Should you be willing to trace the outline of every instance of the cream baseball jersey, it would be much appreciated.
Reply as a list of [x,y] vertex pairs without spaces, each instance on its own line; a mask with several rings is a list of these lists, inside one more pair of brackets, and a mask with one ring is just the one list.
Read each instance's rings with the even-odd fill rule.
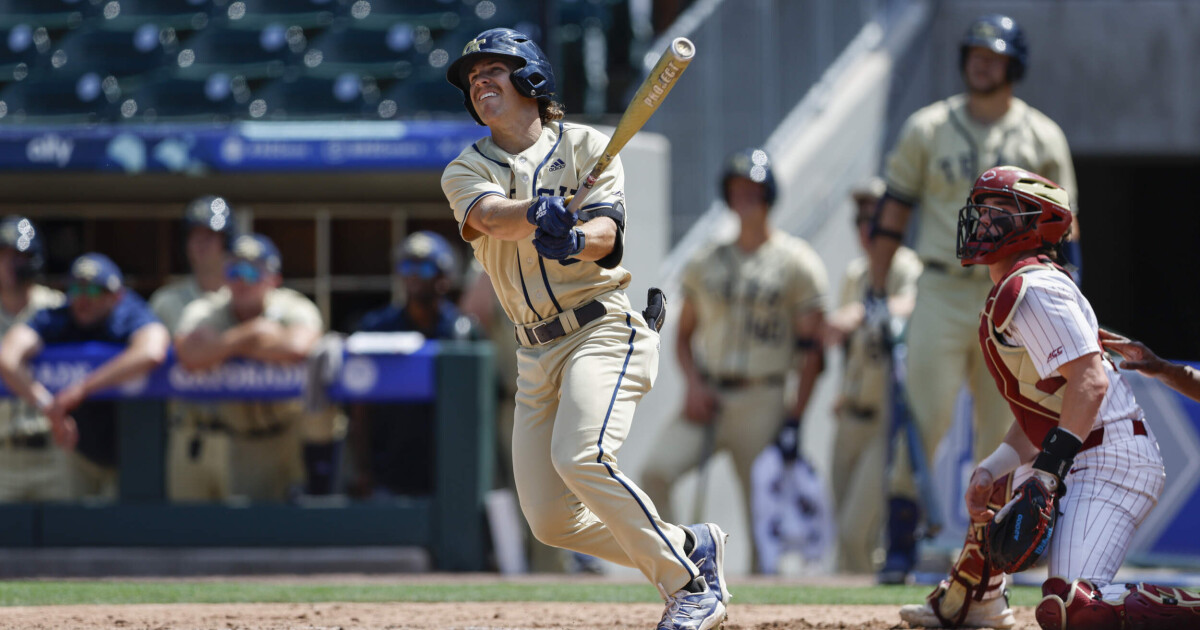
[[[206,294],[193,277],[189,277],[161,288],[152,295],[149,303],[151,308],[167,328],[174,334],[178,328],[185,308],[192,302]],[[216,292],[223,292],[227,290],[223,287]]]
[[[466,148],[446,168],[442,177],[442,187],[452,208],[463,238],[471,243],[476,257],[492,279],[496,293],[509,319],[516,324],[532,324],[588,302],[599,295],[628,286],[631,276],[623,267],[605,269],[591,262],[565,264],[541,258],[533,244],[533,233],[518,242],[483,237],[466,224],[467,217],[481,198],[492,195],[513,199],[572,195],[608,142],[605,135],[589,127],[559,121],[544,125],[540,138],[529,148],[518,154],[506,153],[487,136]],[[580,220],[587,220],[596,209],[620,207],[624,213],[624,179],[622,166],[618,156],[601,175],[580,210]]]
[[958,215],[976,178],[987,169],[1004,164],[1016,165],[1040,174],[1063,186],[1077,209],[1076,180],[1065,135],[1055,122],[1015,97],[1007,114],[992,125],[980,125],[966,112],[966,95],[956,95],[918,110],[906,121],[895,147],[886,160],[885,175],[889,195],[907,204],[920,207],[921,226],[915,248],[923,260],[934,260],[953,267],[959,264],[955,253]]
[[694,342],[698,361],[702,370],[709,375],[754,378],[780,375],[790,370],[796,351],[795,318],[808,312],[824,309],[828,283],[824,263],[804,240],[779,231],[772,231],[766,243],[750,254],[741,251],[734,242],[705,247],[688,263],[682,281],[685,296],[695,304],[699,320]]
[[[49,421],[32,406],[22,400],[15,398],[0,399],[0,438],[12,435],[26,435],[43,433],[49,430]],[[26,322],[36,311],[61,307],[65,302],[65,296],[60,292],[41,285],[33,285],[30,290],[30,299],[28,305],[21,311],[14,315],[0,309],[0,335],[6,333],[14,324]]]

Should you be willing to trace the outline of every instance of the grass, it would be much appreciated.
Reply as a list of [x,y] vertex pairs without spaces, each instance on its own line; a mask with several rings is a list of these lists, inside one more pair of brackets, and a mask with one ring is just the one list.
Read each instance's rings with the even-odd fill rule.
[[[107,581],[0,581],[0,606],[27,606],[81,604],[257,603],[368,602],[483,602],[494,601],[659,602],[657,592],[648,585],[630,584],[586,584],[476,582],[427,584],[269,584],[250,582],[133,582]],[[736,604],[877,605],[897,605],[920,602],[930,589],[926,586],[895,586],[851,587],[776,585],[745,585],[733,587]],[[1040,598],[1040,590],[1033,587],[1015,587],[1011,604],[1019,606],[1033,606]]]

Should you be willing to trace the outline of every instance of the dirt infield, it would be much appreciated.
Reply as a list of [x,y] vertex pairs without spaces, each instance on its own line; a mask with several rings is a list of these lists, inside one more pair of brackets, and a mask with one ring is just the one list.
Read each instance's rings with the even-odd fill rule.
[[[199,604],[95,605],[3,608],[0,612],[0,630],[93,630],[100,629],[145,630],[406,630],[410,629],[507,630],[562,628],[604,630],[653,627],[663,609],[657,604],[506,603],[427,603],[379,604],[345,603],[309,604]],[[733,604],[725,630],[844,629],[885,630],[905,627],[898,619],[895,606],[810,606],[742,605]],[[1018,630],[1037,630],[1030,609],[1018,609]]]

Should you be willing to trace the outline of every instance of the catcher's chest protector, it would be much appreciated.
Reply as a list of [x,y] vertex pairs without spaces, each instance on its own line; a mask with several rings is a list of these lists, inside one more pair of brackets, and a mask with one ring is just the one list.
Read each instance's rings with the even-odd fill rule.
[[1063,377],[1057,376],[1041,379],[1025,347],[1007,345],[1000,336],[1009,326],[1027,288],[1023,276],[1030,271],[1048,269],[1067,273],[1047,258],[1039,256],[1018,262],[1014,267],[990,292],[980,318],[979,337],[987,365],[1001,393],[1008,402],[1018,423],[1033,444],[1041,444],[1047,433],[1058,424],[1062,408],[1062,393],[1067,381]]

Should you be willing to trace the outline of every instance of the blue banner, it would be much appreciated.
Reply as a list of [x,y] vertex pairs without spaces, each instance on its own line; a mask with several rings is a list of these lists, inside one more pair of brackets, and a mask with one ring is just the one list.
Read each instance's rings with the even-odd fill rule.
[[[303,396],[308,383],[308,373],[305,364],[284,365],[233,359],[213,369],[199,372],[186,370],[175,359],[173,352],[164,364],[147,375],[110,390],[96,393],[95,398],[177,398],[211,400],[253,399],[258,400],[294,399]],[[437,341],[428,341],[411,353],[343,353],[340,363],[341,367],[325,385],[328,398],[335,401],[383,402],[431,402],[436,394],[435,363],[439,346]],[[104,343],[83,343],[48,347],[31,362],[33,377],[55,393],[79,380],[121,351],[121,346]],[[12,395],[0,381],[0,396]]]
[[0,170],[13,171],[90,172],[102,171],[132,173],[266,172],[440,171],[463,149],[487,133],[472,122],[421,121],[293,122],[262,122],[244,121],[226,125],[196,124],[55,126],[36,125],[0,127]]

